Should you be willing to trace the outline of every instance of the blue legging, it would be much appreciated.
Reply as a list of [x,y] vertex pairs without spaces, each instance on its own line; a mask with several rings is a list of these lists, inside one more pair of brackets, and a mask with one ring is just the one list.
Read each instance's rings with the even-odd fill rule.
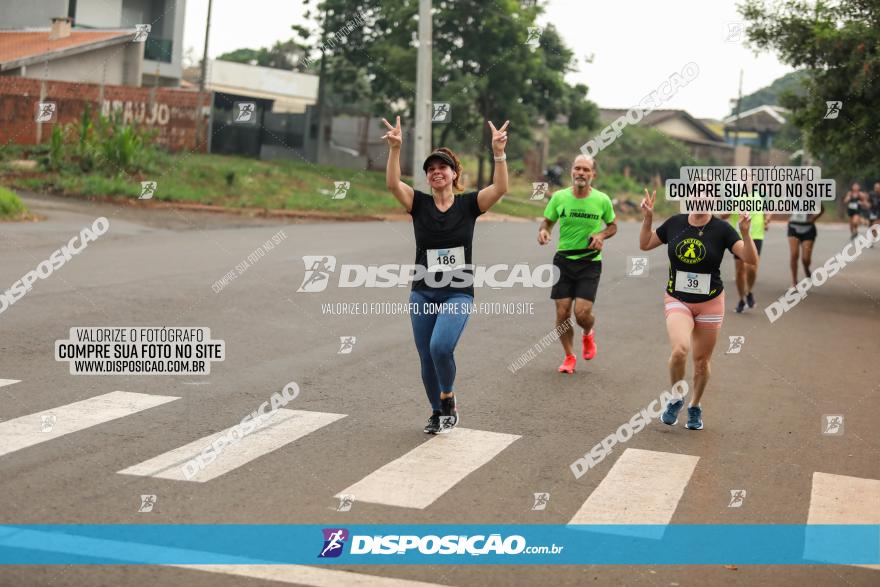
[[416,290],[411,292],[410,299],[413,309],[410,313],[415,343],[419,354],[421,366],[421,375],[427,396],[433,410],[439,411],[441,407],[440,400],[440,392],[452,392],[456,373],[454,350],[469,318],[469,311],[473,303],[473,296],[464,293],[446,290]]

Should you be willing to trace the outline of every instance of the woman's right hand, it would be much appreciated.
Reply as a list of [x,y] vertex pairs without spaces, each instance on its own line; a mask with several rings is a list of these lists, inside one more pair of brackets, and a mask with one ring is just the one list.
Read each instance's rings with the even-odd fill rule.
[[386,140],[390,149],[400,149],[402,144],[402,131],[401,127],[400,116],[397,116],[396,121],[396,126],[392,126],[385,118],[381,119],[389,131],[384,135],[381,138]]
[[645,191],[645,197],[642,201],[640,205],[643,214],[643,218],[650,221],[653,217],[653,208],[656,196],[656,189],[651,195],[646,188]]

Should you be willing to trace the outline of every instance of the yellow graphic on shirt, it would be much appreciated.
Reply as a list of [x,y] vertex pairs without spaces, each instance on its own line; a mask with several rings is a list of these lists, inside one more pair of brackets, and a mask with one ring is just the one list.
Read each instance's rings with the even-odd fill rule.
[[687,238],[678,243],[675,250],[677,258],[683,263],[690,264],[694,264],[698,263],[704,259],[706,255],[706,249],[702,242],[695,238]]

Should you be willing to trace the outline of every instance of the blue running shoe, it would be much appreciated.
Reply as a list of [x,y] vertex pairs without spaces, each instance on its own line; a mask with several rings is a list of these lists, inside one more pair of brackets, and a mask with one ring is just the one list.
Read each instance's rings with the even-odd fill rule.
[[689,429],[694,430],[701,430],[703,427],[703,423],[701,417],[702,410],[700,406],[695,406],[691,407],[688,407],[688,420],[685,426]]
[[661,420],[664,424],[672,426],[676,424],[678,420],[678,414],[684,404],[683,400],[680,399],[676,401],[670,401],[667,405],[665,410],[661,415]]

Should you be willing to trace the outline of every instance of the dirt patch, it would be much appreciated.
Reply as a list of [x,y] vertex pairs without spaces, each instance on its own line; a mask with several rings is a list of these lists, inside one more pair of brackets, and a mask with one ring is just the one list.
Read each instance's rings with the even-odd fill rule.
[[0,216],[0,223],[27,222],[37,222],[46,220],[46,217],[42,215],[29,212],[14,216]]

